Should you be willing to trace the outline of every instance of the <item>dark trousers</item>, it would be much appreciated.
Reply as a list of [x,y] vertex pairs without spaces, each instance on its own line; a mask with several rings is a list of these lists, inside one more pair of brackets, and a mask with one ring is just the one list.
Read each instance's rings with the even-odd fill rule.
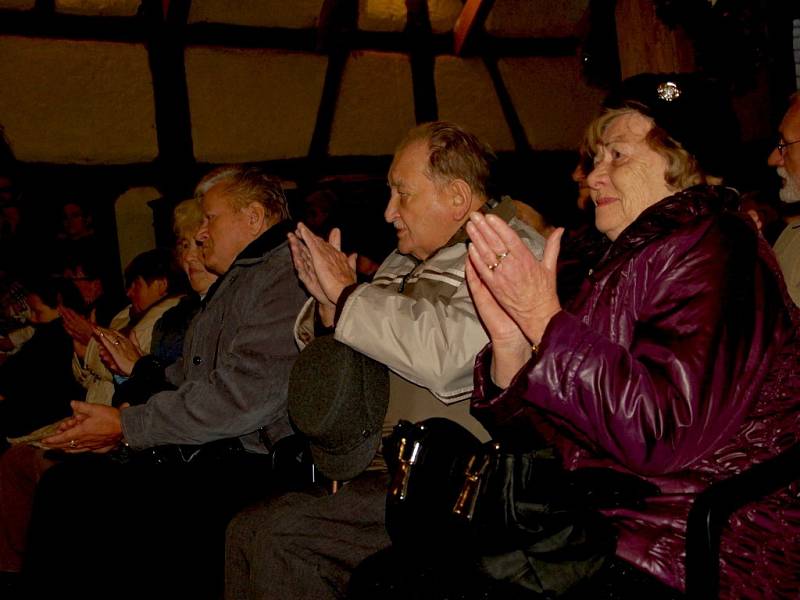
[[385,500],[388,481],[386,472],[368,472],[343,485],[336,494],[330,495],[319,489],[284,495],[242,511],[229,525],[226,549],[226,575],[225,596],[227,600],[289,600],[298,599],[331,600],[344,597],[351,573],[362,560],[391,544],[385,528]]
[[28,551],[23,567],[23,587],[28,597],[135,598],[219,598],[222,594],[224,559],[224,532],[229,519],[242,507],[264,496],[270,489],[270,457],[245,452],[240,448],[200,453],[187,462],[174,456],[158,462],[141,455],[125,462],[102,456],[90,456],[56,465],[45,474],[37,489],[30,529]]
[[34,493],[39,480],[43,473],[54,464],[53,460],[48,459],[44,450],[28,445],[17,445],[0,454],[0,572],[20,572],[24,555]]
[[[369,557],[358,566],[351,578],[346,600],[547,600],[553,596],[534,593],[512,583],[494,580],[461,562],[448,560],[445,555],[433,561],[410,553],[402,553],[390,547]],[[595,575],[558,598],[562,600],[679,600],[684,597],[678,590],[668,587],[650,575],[615,557],[611,557]]]

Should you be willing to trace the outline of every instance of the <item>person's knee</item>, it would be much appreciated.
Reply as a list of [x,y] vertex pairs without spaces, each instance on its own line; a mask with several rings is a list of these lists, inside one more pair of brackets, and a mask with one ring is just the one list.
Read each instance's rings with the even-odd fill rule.
[[260,504],[248,507],[239,512],[230,522],[227,528],[226,541],[228,546],[246,550],[253,547],[257,540],[268,540],[265,544],[277,543],[277,539],[286,534],[290,534],[295,528],[293,524],[299,519],[303,519],[303,508],[313,502],[317,496],[313,494],[301,493],[289,493],[271,499]]
[[226,548],[241,548],[249,545],[259,527],[259,520],[253,517],[253,511],[245,509],[234,516],[228,524],[226,528]]

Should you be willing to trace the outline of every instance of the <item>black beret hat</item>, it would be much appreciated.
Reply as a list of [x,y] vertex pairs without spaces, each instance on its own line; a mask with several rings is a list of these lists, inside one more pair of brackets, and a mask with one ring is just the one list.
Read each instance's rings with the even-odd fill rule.
[[382,437],[383,422],[387,411],[389,395],[389,380],[387,367],[327,335],[317,337],[302,350],[291,370],[288,393],[288,409],[290,418],[296,429],[308,439],[314,463],[323,475],[332,480],[348,480],[360,474],[369,464],[376,453]]
[[702,170],[707,174],[723,177],[732,172],[735,167],[740,136],[739,123],[732,106],[730,90],[719,81],[698,73],[643,73],[623,80],[608,96],[603,104],[607,108],[632,108],[648,116],[675,141],[694,157]]

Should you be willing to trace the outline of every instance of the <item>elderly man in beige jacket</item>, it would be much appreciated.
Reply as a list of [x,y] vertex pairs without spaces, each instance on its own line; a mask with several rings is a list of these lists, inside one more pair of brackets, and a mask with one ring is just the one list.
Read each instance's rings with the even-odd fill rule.
[[[356,283],[355,258],[340,252],[340,234],[335,229],[327,243],[301,224],[290,240],[296,270],[313,298],[306,304],[296,323],[295,335],[301,348],[321,329],[333,330],[335,339],[386,365],[392,373],[389,407],[385,425],[389,428],[401,418],[414,421],[434,416],[445,416],[459,422],[486,440],[487,434],[468,412],[475,355],[488,341],[470,299],[464,274],[468,238],[462,227],[475,210],[499,215],[518,231],[539,258],[545,240],[514,216],[517,208],[510,199],[495,200],[488,191],[491,150],[477,138],[453,123],[435,122],[414,127],[398,147],[388,176],[391,195],[384,216],[396,228],[398,248],[385,260],[369,285]],[[385,470],[367,472],[346,483],[336,495],[320,495],[320,491],[287,495],[257,510],[240,514],[229,527],[226,555],[226,596],[230,598],[340,598],[353,568],[368,555],[389,545],[383,518],[387,478]]]
[[[794,203],[800,201],[800,92],[796,92],[790,99],[790,104],[779,127],[779,142],[768,157],[768,164],[775,168],[782,181],[779,198],[786,203]],[[800,305],[800,217],[795,216],[789,218],[785,228],[774,244],[774,250],[785,279],[788,291],[795,303]]]

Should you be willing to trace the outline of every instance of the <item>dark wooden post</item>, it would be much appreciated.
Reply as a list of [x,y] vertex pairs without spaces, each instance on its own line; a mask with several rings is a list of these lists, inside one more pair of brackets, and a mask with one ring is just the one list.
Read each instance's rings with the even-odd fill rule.
[[653,0],[616,0],[616,23],[621,75],[623,79],[644,72],[687,72],[695,70],[695,60],[693,46],[681,28],[672,30],[663,24],[657,16]]

